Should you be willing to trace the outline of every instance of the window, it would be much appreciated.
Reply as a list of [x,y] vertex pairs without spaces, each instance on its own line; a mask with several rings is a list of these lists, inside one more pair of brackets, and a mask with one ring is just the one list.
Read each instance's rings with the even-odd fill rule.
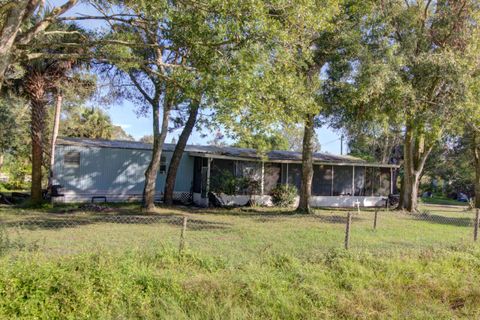
[[64,154],[64,163],[66,167],[70,167],[77,168],[80,166],[80,152],[76,151],[70,151]]
[[166,158],[165,156],[161,156],[159,172],[161,174],[165,174],[166,172],[167,166],[166,162]]

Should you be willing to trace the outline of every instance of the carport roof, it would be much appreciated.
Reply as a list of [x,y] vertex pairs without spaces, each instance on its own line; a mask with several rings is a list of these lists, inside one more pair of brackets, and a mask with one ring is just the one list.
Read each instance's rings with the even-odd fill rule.
[[[196,156],[228,159],[249,160],[256,160],[267,159],[273,162],[301,162],[302,156],[301,152],[275,150],[269,152],[265,155],[260,154],[254,149],[231,147],[227,146],[197,145],[187,145],[184,151],[190,154]],[[134,141],[111,140],[79,138],[68,138],[65,137],[57,139],[57,145],[63,145],[102,148],[123,149],[148,150],[152,150],[152,144]],[[347,156],[335,155],[327,153],[314,153],[313,158],[315,163],[355,164],[364,165],[370,165],[386,167],[397,167],[396,165],[374,164],[369,163],[364,160],[355,157]],[[163,150],[173,152],[176,144],[164,143]]]

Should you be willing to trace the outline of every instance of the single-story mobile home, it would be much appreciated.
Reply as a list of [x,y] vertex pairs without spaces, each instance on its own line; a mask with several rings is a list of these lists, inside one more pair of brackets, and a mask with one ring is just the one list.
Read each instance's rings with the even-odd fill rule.
[[[141,201],[144,184],[144,173],[150,161],[152,145],[140,142],[100,140],[77,138],[59,138],[56,147],[53,183],[63,186],[62,192],[64,196],[55,200],[66,202],[80,202],[91,201],[93,197],[105,197],[107,201]],[[289,184],[300,188],[301,176],[301,153],[288,151],[272,151],[264,155],[257,154],[256,150],[230,147],[189,145],[186,148],[179,167],[175,187],[175,198],[181,201],[194,203],[206,207],[209,203],[208,193],[213,189],[218,177],[227,173],[235,177],[246,177],[258,181],[258,187],[254,193],[255,201],[266,204],[270,202],[270,192],[279,184]],[[362,206],[382,206],[393,189],[393,170],[398,166],[383,164],[373,164],[354,157],[333,155],[325,153],[315,153],[311,205],[315,207],[350,207],[358,203]],[[173,153],[175,145],[165,144],[162,155],[161,165],[156,183],[156,198],[161,202],[168,165]],[[225,203],[245,204],[253,196],[251,191],[237,190],[234,195],[220,195]]]

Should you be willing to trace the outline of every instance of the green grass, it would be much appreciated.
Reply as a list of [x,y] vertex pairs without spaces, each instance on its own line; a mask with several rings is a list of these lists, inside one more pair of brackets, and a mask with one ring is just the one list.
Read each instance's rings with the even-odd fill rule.
[[468,206],[468,203],[464,202],[461,202],[454,199],[449,198],[442,196],[433,196],[435,197],[427,198],[421,198],[421,202],[425,204],[447,205]]
[[[83,318],[106,319],[130,318],[209,319],[257,319],[334,318],[383,319],[387,318],[422,319],[480,318],[480,248],[472,243],[472,212],[449,206],[424,206],[418,216],[383,211],[379,212],[378,229],[372,230],[374,211],[364,211],[353,217],[350,251],[343,250],[346,210],[318,210],[315,215],[297,215],[284,210],[261,208],[256,209],[200,210],[164,208],[152,215],[142,215],[135,205],[118,205],[106,213],[68,212],[76,206],[36,210],[0,207],[0,222],[4,227],[0,234],[0,318]],[[182,215],[188,216],[185,253],[178,255]],[[29,221],[38,221],[37,225],[25,225],[21,228],[13,227]]]

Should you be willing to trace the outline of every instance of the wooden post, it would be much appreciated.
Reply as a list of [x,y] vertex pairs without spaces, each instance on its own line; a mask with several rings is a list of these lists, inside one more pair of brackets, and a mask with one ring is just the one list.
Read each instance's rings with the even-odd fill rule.
[[379,209],[375,209],[374,218],[374,222],[373,229],[376,230],[377,226],[378,210]]
[[477,241],[478,239],[478,233],[480,221],[480,210],[478,207],[476,210],[476,213],[474,225],[474,241]]
[[185,215],[183,218],[183,223],[181,233],[179,249],[179,253],[182,254],[185,247],[185,238],[187,226],[187,218]]
[[349,250],[350,235],[351,223],[352,219],[352,215],[350,211],[349,211],[347,215],[346,229],[345,236],[345,241],[344,246],[345,244],[345,249]]

